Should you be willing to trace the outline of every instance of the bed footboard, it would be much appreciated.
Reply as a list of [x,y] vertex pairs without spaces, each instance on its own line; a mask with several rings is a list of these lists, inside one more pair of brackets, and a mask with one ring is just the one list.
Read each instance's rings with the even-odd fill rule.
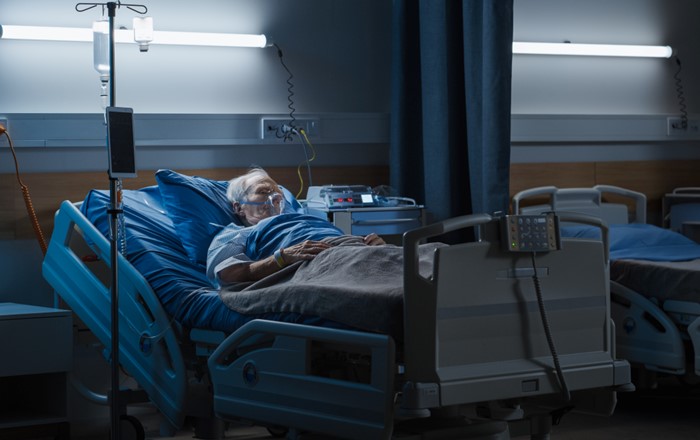
[[214,388],[214,408],[217,416],[228,420],[237,419],[250,420],[264,425],[272,423],[293,429],[306,430],[350,439],[385,439],[391,436],[394,395],[395,350],[392,338],[382,335],[261,320],[255,320],[246,324],[228,337],[209,358],[208,364]]
[[[630,368],[626,361],[616,359],[610,315],[609,280],[605,248],[601,242],[562,239],[561,250],[547,252],[508,252],[500,242],[501,223],[487,215],[473,215],[455,219],[404,233],[405,271],[405,322],[412,324],[405,328],[406,379],[413,389],[422,389],[419,397],[403,403],[411,408],[426,408],[507,399],[523,399],[547,395],[562,404],[563,385],[555,373],[554,357],[547,344],[545,326],[539,312],[538,289],[541,294],[564,378],[571,392],[598,389],[607,394],[630,384]],[[415,248],[421,240],[466,227],[478,227],[480,241],[437,248],[433,278],[425,278],[418,273]]]
[[[120,362],[127,372],[132,375],[169,422],[175,427],[183,426],[187,375],[177,337],[168,317],[148,284],[123,256],[119,254],[119,334]],[[110,267],[110,243],[82,214],[72,203],[64,200],[56,216],[53,233],[43,264],[43,275],[46,280],[107,349],[111,346],[111,288],[90,268],[89,264],[101,264]],[[84,240],[98,257],[96,262],[86,264],[70,245],[77,239]]]

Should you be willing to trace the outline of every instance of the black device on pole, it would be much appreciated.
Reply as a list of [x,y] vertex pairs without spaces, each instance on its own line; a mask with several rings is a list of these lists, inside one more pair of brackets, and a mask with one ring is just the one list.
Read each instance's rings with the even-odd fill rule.
[[110,107],[106,108],[107,137],[109,161],[109,176],[112,178],[127,178],[136,177],[135,148],[133,126],[133,109],[125,107]]

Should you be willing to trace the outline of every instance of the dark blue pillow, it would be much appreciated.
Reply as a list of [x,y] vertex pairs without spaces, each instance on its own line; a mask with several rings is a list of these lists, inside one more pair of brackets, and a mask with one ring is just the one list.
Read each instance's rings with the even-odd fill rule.
[[182,244],[192,262],[206,266],[207,251],[212,239],[223,227],[237,220],[232,207],[226,197],[227,182],[214,180],[197,176],[188,176],[166,169],[157,171],[155,176],[167,214],[173,223]]
[[[156,172],[155,176],[167,214],[173,223],[182,244],[192,262],[206,266],[207,252],[210,244],[215,235],[223,228],[232,222],[241,224],[226,196],[228,181],[220,181],[198,176],[187,176],[168,169],[163,169]],[[282,188],[285,198],[285,212],[303,212],[303,208],[288,190]]]

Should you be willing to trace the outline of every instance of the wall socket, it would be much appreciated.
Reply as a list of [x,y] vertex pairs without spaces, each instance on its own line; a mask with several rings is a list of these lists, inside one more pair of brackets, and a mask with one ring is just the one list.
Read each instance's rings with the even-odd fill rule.
[[700,120],[696,119],[687,119],[687,125],[684,129],[682,122],[682,118],[678,117],[667,117],[667,135],[670,136],[683,137],[696,136],[700,135]]
[[[261,139],[272,140],[277,139],[282,140],[291,127],[291,118],[286,117],[265,117],[261,119]],[[295,118],[294,122],[294,126],[305,131],[307,136],[310,138],[318,138],[320,133],[319,118]],[[292,137],[297,135],[291,134]]]

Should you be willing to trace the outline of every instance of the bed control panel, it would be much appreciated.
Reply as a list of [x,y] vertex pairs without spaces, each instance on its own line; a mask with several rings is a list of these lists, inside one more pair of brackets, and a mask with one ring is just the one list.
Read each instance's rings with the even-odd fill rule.
[[506,215],[502,221],[502,243],[505,250],[516,252],[546,252],[559,250],[561,246],[559,230],[558,217],[552,213],[547,214],[531,215]]

